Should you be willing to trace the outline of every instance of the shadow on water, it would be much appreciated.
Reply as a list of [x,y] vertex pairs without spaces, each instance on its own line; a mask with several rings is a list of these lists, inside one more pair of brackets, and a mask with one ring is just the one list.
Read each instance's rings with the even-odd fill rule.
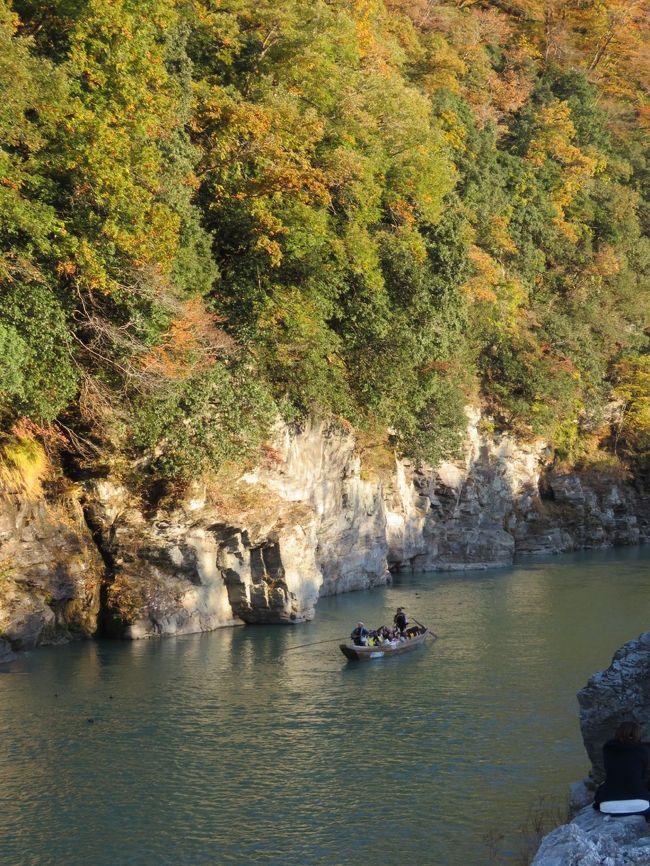
[[[0,784],[9,794],[0,813],[0,864],[120,864],[336,866],[360,861],[427,866],[472,866],[516,862],[516,832],[539,799],[563,800],[567,784],[583,775],[587,766],[579,735],[575,693],[593,671],[607,666],[616,647],[648,627],[650,549],[529,560],[501,571],[398,575],[392,587],[320,600],[316,621],[285,627],[258,626],[134,643],[91,642],[32,652],[7,667],[0,681]],[[359,618],[374,626],[391,619],[398,604],[435,630],[439,640],[408,655],[367,663],[347,663],[337,645]]]

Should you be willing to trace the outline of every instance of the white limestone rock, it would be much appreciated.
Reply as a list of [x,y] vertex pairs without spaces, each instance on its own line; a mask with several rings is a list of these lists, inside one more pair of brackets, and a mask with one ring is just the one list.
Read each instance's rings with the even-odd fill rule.
[[280,458],[273,467],[260,469],[257,479],[284,500],[307,504],[315,514],[317,543],[316,558],[322,577],[319,591],[321,596],[368,588],[391,581],[387,560],[386,516],[381,482],[366,480],[362,477],[362,467],[354,436],[336,425],[312,419],[300,431],[281,427],[274,443]]
[[265,508],[228,520],[215,506],[178,505],[147,518],[128,490],[103,482],[92,491],[88,518],[98,534],[109,568],[103,626],[109,634],[134,639],[158,635],[192,633],[245,622],[292,622],[312,617],[322,579],[315,561],[316,540],[313,511],[299,503],[269,502],[270,491],[259,491],[265,498]]
[[383,459],[382,469],[368,469],[351,429],[313,418],[300,429],[278,425],[262,463],[242,476],[226,508],[204,483],[194,484],[183,500],[165,508],[143,504],[135,494],[111,478],[89,481],[84,488],[85,516],[103,556],[102,563],[77,503],[52,509],[47,501],[0,497],[0,577],[5,560],[19,563],[10,580],[0,581],[0,628],[15,649],[94,633],[103,571],[105,601],[99,620],[104,633],[133,638],[201,631],[244,622],[294,622],[313,617],[317,597],[389,583],[390,569],[457,570],[510,565],[517,553],[554,553],[566,550],[650,540],[650,501],[621,480],[549,471],[549,451],[543,442],[520,444],[508,436],[484,433],[479,412],[468,408],[468,428],[462,457],[433,467],[416,467],[407,460]]
[[638,502],[629,492],[605,486],[598,494],[577,477],[544,473],[550,453],[543,442],[522,445],[507,437],[481,433],[479,413],[468,409],[468,429],[463,457],[434,467],[415,468],[407,459],[384,465],[383,475],[365,469],[353,432],[333,423],[311,418],[301,429],[278,425],[263,462],[240,478],[248,493],[226,513],[210,501],[203,486],[173,508],[147,515],[129,492],[108,480],[97,482],[87,492],[89,519],[99,538],[109,569],[107,608],[102,622],[109,632],[131,637],[199,631],[242,622],[294,622],[313,617],[317,597],[385,584],[391,579],[389,569],[453,570],[510,565],[517,552],[546,553],[625,540],[618,530],[634,523]]

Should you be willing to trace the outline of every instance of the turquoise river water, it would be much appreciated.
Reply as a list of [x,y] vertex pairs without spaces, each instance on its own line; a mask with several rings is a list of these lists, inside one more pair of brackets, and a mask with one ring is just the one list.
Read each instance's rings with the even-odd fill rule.
[[[185,866],[479,866],[520,862],[521,829],[530,824],[529,811],[542,800],[562,802],[568,783],[583,776],[588,767],[580,738],[575,694],[591,673],[607,666],[615,649],[650,626],[650,548],[527,561],[504,571],[397,576],[392,587],[321,600],[314,622],[290,627],[245,627],[177,638],[128,643],[98,641],[37,650],[0,670],[0,860],[1,866]],[[414,654],[367,664],[346,663],[335,642],[295,649],[291,647],[346,635],[358,617],[373,625],[390,619],[397,604],[433,628],[440,639]]]

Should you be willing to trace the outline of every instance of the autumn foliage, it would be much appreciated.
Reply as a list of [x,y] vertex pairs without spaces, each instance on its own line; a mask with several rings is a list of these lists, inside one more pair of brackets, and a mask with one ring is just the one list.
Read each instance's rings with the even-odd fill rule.
[[[649,242],[650,0],[232,0],[226,5],[216,0],[0,0],[0,422],[7,431],[19,418],[66,436],[71,447],[99,453],[109,447],[158,473],[191,476],[258,453],[277,414],[294,421],[315,410],[367,430],[391,430],[391,444],[407,455],[434,460],[458,447],[467,402],[480,402],[496,424],[527,436],[546,436],[569,458],[596,435],[626,461],[646,461]],[[611,410],[623,401],[623,419]]]

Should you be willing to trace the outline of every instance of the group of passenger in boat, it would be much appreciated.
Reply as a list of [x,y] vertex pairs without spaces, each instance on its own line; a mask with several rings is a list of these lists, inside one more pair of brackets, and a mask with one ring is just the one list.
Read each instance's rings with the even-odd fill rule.
[[422,633],[422,629],[418,625],[408,628],[408,621],[404,609],[399,607],[394,617],[392,629],[384,625],[376,629],[370,630],[366,628],[363,622],[358,622],[350,636],[353,643],[357,646],[371,646],[390,645],[394,646],[401,642],[405,642]]

